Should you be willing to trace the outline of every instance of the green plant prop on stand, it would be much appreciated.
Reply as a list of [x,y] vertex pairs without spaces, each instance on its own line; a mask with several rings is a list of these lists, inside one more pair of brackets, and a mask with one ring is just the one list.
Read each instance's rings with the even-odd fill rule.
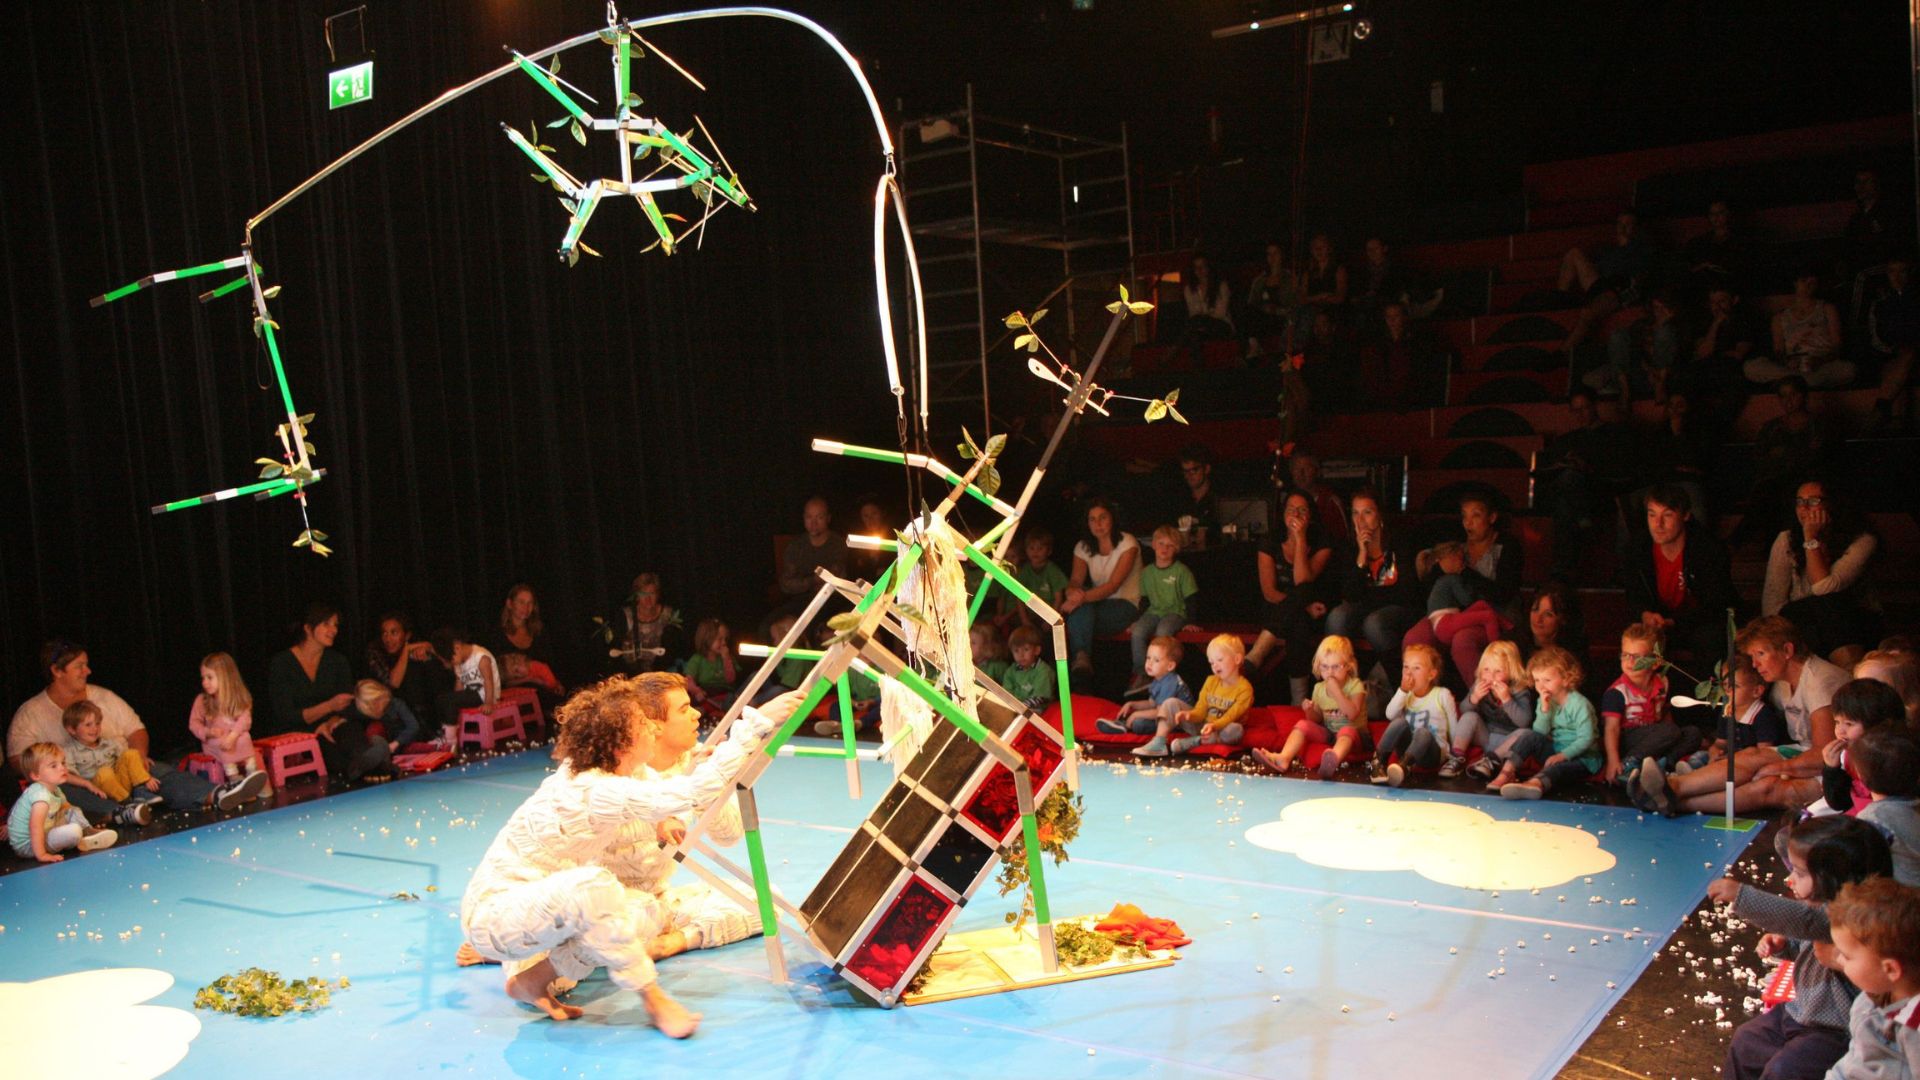
[[1734,609],[1727,609],[1727,656],[1715,664],[1708,678],[1699,678],[1670,661],[1659,648],[1636,663],[1636,669],[1676,674],[1693,683],[1694,693],[1690,695],[1669,693],[1669,703],[1683,708],[1711,707],[1719,711],[1722,721],[1721,737],[1725,743],[1729,760],[1725,788],[1726,809],[1723,816],[1708,818],[1704,824],[1709,829],[1745,832],[1757,826],[1758,821],[1737,818],[1734,811],[1736,786],[1730,758],[1734,755],[1733,698],[1734,639],[1737,635]]

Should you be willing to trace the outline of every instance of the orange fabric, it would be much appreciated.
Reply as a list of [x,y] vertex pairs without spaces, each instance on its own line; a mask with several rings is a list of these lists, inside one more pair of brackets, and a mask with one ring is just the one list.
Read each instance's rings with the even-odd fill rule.
[[1169,919],[1151,918],[1135,905],[1120,902],[1094,928],[1099,931],[1126,935],[1143,948],[1158,950],[1189,945],[1191,941],[1176,923]]

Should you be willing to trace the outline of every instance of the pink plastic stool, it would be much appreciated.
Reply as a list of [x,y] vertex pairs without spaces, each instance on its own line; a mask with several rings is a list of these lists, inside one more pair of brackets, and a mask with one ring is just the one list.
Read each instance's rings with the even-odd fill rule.
[[324,784],[327,777],[327,770],[321,754],[318,737],[310,732],[293,732],[253,740],[255,748],[260,752],[268,774],[274,788],[280,790],[291,777],[313,774]]
[[525,743],[527,738],[519,707],[514,704],[502,702],[490,707],[477,707],[461,709],[459,713],[459,742],[461,746],[475,742],[484,750],[493,750],[498,743],[510,737]]
[[187,772],[202,776],[211,783],[217,786],[225,782],[227,773],[223,765],[211,755],[203,753],[193,753],[186,756],[180,763],[180,768]]
[[500,690],[499,704],[513,704],[518,711],[525,732],[530,736],[536,726],[544,733],[546,726],[544,711],[537,692],[532,687],[513,687]]

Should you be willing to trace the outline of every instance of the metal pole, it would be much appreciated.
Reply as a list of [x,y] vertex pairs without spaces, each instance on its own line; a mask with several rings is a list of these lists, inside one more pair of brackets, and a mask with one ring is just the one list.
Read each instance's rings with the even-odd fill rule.
[[986,337],[986,311],[984,295],[984,274],[982,262],[980,199],[977,161],[976,118],[974,107],[973,84],[969,82],[966,89],[966,99],[969,187],[972,204],[972,234],[976,283],[977,331],[981,385],[983,437],[992,433],[992,427],[988,375],[988,353]]

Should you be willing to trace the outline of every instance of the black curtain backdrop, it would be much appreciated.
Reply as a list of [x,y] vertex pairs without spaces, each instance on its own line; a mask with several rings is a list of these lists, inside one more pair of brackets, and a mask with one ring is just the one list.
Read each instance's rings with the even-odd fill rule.
[[[343,610],[340,646],[357,667],[374,618],[389,607],[410,612],[423,634],[442,621],[489,626],[512,582],[536,586],[553,642],[576,667],[591,660],[590,616],[611,615],[636,571],[655,568],[688,614],[757,618],[772,571],[772,533],[797,531],[803,494],[819,487],[901,489],[897,473],[811,455],[809,435],[895,442],[872,308],[869,197],[883,158],[861,97],[827,46],[797,27],[758,18],[706,23],[649,34],[712,88],[701,95],[654,58],[637,66],[644,109],[686,130],[700,114],[761,206],[716,216],[699,251],[639,254],[652,235],[632,201],[603,203],[585,237],[602,255],[569,269],[554,257],[567,214],[497,127],[555,120],[562,109],[522,75],[502,79],[405,130],[280,212],[255,234],[256,255],[283,292],[274,304],[289,381],[329,476],[312,492],[310,513],[335,553],[325,560],[288,546],[303,526],[293,500],[236,501],[154,517],[149,505],[251,481],[284,415],[242,294],[200,305],[194,298],[233,273],[162,285],[98,310],[86,299],[144,275],[238,255],[244,221],[324,164],[435,94],[504,62],[504,43],[529,51],[605,23],[601,4],[378,3],[367,20],[377,60],[374,101],[329,112],[322,21],[341,4],[219,2],[15,6],[0,19],[17,74],[0,183],[7,359],[0,414],[0,719],[43,685],[33,654],[49,635],[87,645],[97,681],[129,698],[162,744],[182,741],[200,655],[230,650],[259,695],[266,661],[308,600],[329,599]],[[562,75],[609,102],[608,49],[596,43],[564,54]],[[586,147],[541,128],[576,176],[618,175],[609,137]],[[695,216],[691,195],[664,208]]]

